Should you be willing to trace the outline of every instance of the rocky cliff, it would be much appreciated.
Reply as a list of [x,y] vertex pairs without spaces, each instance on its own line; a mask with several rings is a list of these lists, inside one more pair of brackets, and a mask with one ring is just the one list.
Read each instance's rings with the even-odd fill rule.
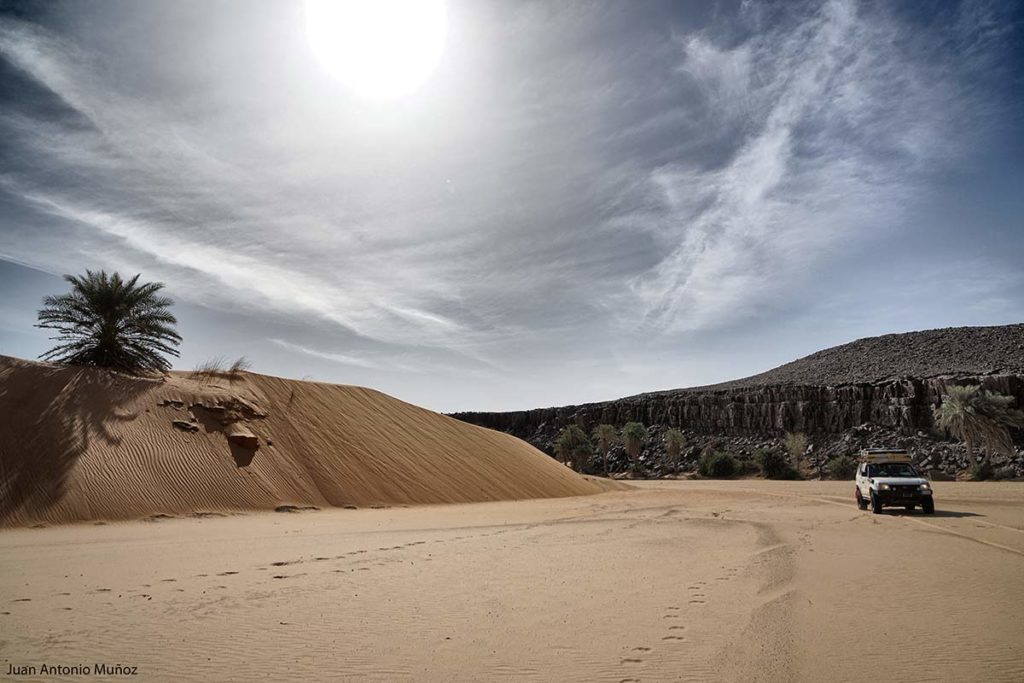
[[[455,418],[516,435],[551,453],[553,440],[564,426],[574,422],[589,430],[601,422],[620,426],[634,420],[659,429],[673,427],[684,429],[692,446],[716,441],[742,449],[745,444],[772,444],[788,430],[807,433],[818,452],[837,453],[858,446],[885,446],[897,439],[923,457],[946,453],[941,464],[945,469],[959,469],[958,447],[932,432],[932,411],[950,384],[979,384],[992,391],[1016,397],[1019,405],[1024,405],[1024,324],[994,327],[952,328],[868,338],[828,349],[752,377],[711,386],[657,392],[597,403],[502,413],[458,413]],[[660,445],[652,438],[651,455],[656,455]]]

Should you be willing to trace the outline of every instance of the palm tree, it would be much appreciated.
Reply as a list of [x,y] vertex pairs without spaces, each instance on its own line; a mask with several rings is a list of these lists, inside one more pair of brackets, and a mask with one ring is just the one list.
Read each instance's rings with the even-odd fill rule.
[[666,447],[666,453],[669,464],[674,468],[678,468],[681,451],[686,446],[687,440],[681,431],[676,428],[669,428],[664,435],[664,440]]
[[575,471],[582,472],[588,459],[593,452],[593,446],[583,429],[577,425],[573,424],[563,429],[555,443],[555,450],[561,463],[569,462]]
[[597,449],[602,455],[603,469],[606,476],[609,472],[608,461],[608,455],[611,448],[618,441],[618,435],[614,426],[610,424],[599,424],[594,431],[594,438],[596,442]]
[[625,447],[630,459],[633,469],[636,470],[639,464],[638,459],[644,441],[648,438],[649,434],[644,425],[638,422],[629,422],[623,428],[622,433],[622,437]]
[[70,293],[43,298],[44,308],[39,311],[37,327],[57,330],[59,334],[51,339],[59,343],[40,358],[66,364],[100,366],[133,371],[138,370],[167,371],[171,365],[164,355],[178,356],[177,346],[182,340],[173,327],[177,321],[168,309],[173,303],[171,299],[157,295],[164,283],[138,283],[139,275],[124,281],[117,272],[109,276],[102,270],[98,272],[86,271],[85,276],[64,276],[73,289]]
[[937,427],[950,433],[965,444],[969,459],[973,464],[973,452],[975,445],[983,448],[983,462],[987,465],[990,451],[1013,453],[1014,447],[1008,427],[1024,427],[1024,413],[1011,407],[1014,398],[986,391],[977,386],[950,386],[938,407],[934,408],[934,420]]

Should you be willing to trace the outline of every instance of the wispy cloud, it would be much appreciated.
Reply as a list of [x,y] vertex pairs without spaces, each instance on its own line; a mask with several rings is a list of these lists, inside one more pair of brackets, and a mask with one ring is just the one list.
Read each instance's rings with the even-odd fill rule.
[[286,341],[281,339],[271,338],[270,342],[284,349],[341,364],[375,369],[380,367],[377,363],[361,357],[345,354],[320,351]]
[[910,29],[880,10],[866,10],[853,1],[831,0],[820,6],[808,6],[803,20],[789,21],[731,47],[721,47],[700,33],[684,41],[680,72],[695,78],[705,99],[708,125],[736,131],[737,141],[725,164],[709,167],[693,163],[668,163],[651,171],[650,182],[663,199],[655,224],[667,255],[655,268],[636,277],[632,285],[649,325],[672,330],[700,329],[738,322],[781,300],[790,300],[818,276],[818,267],[838,253],[897,234],[926,187],[928,174],[958,158],[968,142],[958,129],[968,115],[964,94],[949,70],[970,70],[971,64],[928,64]]

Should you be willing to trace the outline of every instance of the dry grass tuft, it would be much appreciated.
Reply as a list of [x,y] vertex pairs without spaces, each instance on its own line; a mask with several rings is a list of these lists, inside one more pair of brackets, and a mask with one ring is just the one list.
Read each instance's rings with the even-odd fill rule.
[[242,374],[252,368],[252,363],[246,356],[241,356],[229,365],[223,357],[215,357],[198,364],[190,374],[189,378],[206,384],[213,379],[226,379],[233,382],[241,378]]

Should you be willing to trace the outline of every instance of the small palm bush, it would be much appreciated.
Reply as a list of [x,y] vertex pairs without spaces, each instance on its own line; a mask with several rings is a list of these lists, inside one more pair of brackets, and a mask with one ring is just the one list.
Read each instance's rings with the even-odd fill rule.
[[602,457],[603,469],[605,474],[609,473],[608,460],[608,456],[609,452],[618,439],[617,431],[613,425],[609,424],[600,424],[595,428],[594,437],[594,441],[598,451]]
[[987,464],[990,451],[1013,454],[1014,446],[1007,427],[1024,427],[1024,413],[1012,407],[1014,398],[982,390],[976,386],[951,386],[934,412],[935,426],[948,432],[965,444],[970,459],[973,463],[975,446],[984,448],[983,462]]
[[571,463],[574,470],[581,472],[585,470],[590,457],[593,452],[593,446],[586,434],[578,425],[572,424],[563,429],[555,443],[555,449],[560,461],[564,463]]
[[673,468],[678,468],[682,449],[686,447],[687,442],[685,437],[679,429],[671,428],[664,433],[664,440],[666,448],[666,455],[669,466]]
[[633,469],[636,470],[639,465],[639,456],[643,446],[644,441],[648,439],[649,433],[642,423],[636,422],[629,422],[623,427],[622,434],[622,439]]

